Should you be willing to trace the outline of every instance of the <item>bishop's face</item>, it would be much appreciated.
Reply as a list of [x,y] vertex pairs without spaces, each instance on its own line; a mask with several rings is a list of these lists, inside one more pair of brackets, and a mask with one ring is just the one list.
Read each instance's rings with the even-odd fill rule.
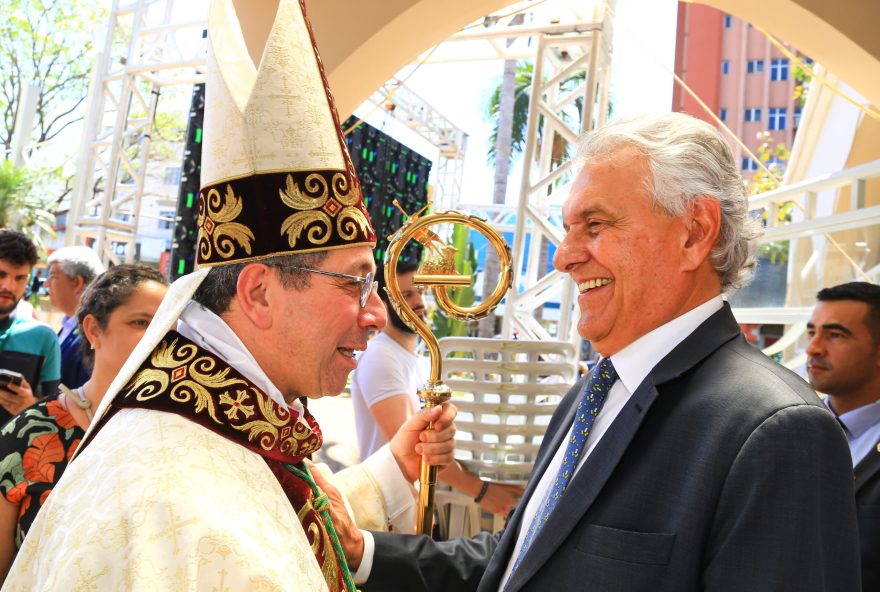
[[[375,290],[371,292],[364,307],[359,306],[363,283],[312,273],[308,275],[310,285],[302,289],[288,288],[284,303],[275,315],[278,340],[273,381],[287,398],[303,396],[317,397],[342,393],[350,373],[356,366],[355,352],[365,350],[370,332],[380,330],[386,323],[385,307]],[[364,246],[333,250],[316,268],[322,270],[362,277],[375,269],[371,247]]]

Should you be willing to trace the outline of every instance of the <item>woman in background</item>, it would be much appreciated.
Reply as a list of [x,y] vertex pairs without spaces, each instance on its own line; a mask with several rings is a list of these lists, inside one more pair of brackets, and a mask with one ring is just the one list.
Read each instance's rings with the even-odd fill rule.
[[0,574],[4,578],[30,526],[54,485],[60,478],[84,435],[103,396],[151,321],[167,289],[167,280],[155,269],[142,265],[118,265],[101,274],[86,290],[77,313],[77,320],[83,340],[83,362],[93,367],[91,378],[81,387],[71,390],[62,385],[57,394],[44,398],[11,419],[0,431],[0,564]]

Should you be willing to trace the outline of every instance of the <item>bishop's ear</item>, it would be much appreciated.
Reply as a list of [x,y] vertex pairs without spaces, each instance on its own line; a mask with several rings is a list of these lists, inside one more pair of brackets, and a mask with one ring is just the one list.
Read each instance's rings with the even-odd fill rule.
[[259,263],[253,263],[245,266],[239,274],[236,290],[236,297],[233,305],[238,308],[243,315],[248,318],[253,325],[260,329],[270,329],[272,324],[272,313],[267,292],[273,277],[272,270],[266,265]]
[[720,202],[712,197],[698,197],[690,205],[690,222],[686,241],[684,245],[684,252],[685,260],[690,264],[688,268],[695,269],[708,259],[720,233],[721,217]]

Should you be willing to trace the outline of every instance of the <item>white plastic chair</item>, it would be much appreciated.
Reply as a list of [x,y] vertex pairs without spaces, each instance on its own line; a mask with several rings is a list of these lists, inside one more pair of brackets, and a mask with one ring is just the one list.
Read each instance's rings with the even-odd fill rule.
[[[451,337],[439,339],[443,360],[443,381],[453,389],[453,403],[458,407],[456,445],[456,458],[469,470],[486,480],[524,485],[530,476],[536,455],[551,416],[562,397],[576,380],[577,360],[575,345],[566,342],[507,340]],[[437,491],[437,507],[446,510],[447,517],[441,511],[441,536],[474,535],[481,527],[479,507],[471,498],[456,492]],[[496,516],[488,528],[499,529],[503,524],[504,516]]]

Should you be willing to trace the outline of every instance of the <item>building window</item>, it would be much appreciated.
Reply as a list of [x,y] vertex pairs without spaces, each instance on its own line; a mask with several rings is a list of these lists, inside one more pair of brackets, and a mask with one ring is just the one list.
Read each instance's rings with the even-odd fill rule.
[[173,229],[175,224],[176,212],[172,211],[159,211],[158,229]]
[[726,122],[727,118],[727,109],[725,108],[721,108],[719,112],[719,118],[722,122]]
[[747,108],[744,112],[744,122],[761,122],[761,108]]
[[748,157],[742,157],[742,164],[741,169],[745,171],[754,171],[758,169],[758,165],[752,158]]
[[724,17],[724,28],[731,28],[732,26],[732,16],[729,14],[725,14]]
[[771,64],[770,77],[771,81],[784,81],[788,80],[789,68],[789,59],[772,59]]
[[762,73],[764,70],[764,60],[747,60],[747,73],[751,74],[754,73]]
[[774,108],[770,107],[768,114],[768,124],[769,130],[779,131],[786,129],[787,112],[787,108]]
[[181,167],[166,167],[164,175],[164,185],[179,185],[181,177]]
[[797,129],[800,125],[802,111],[802,107],[795,107],[793,114],[793,127]]
[[725,75],[729,74],[730,68],[730,61],[728,60],[723,60],[721,63],[721,71],[723,75]]

